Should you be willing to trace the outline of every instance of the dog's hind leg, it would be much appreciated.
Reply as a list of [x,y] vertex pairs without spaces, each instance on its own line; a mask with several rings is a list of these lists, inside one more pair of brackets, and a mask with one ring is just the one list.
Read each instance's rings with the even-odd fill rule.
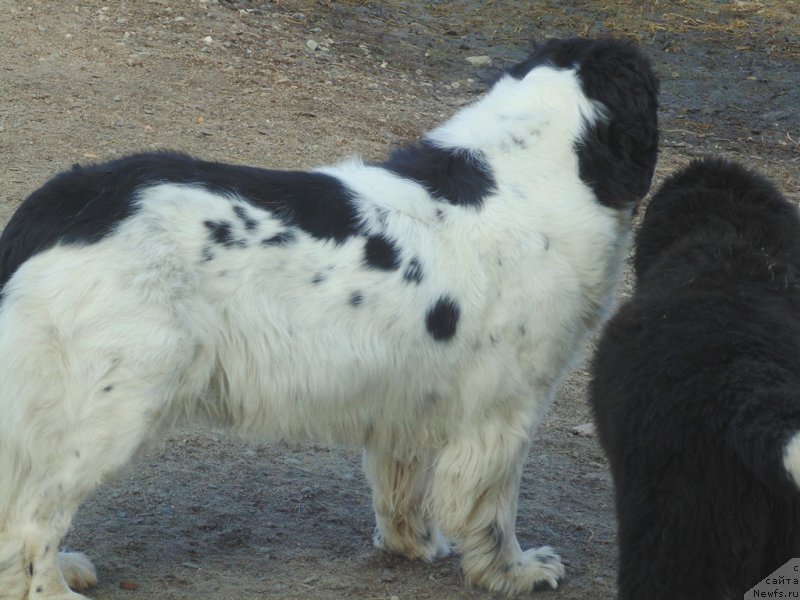
[[59,554],[58,547],[81,501],[104,479],[126,464],[148,436],[157,430],[179,389],[183,389],[196,350],[192,336],[175,325],[170,315],[152,311],[144,315],[99,314],[96,322],[88,319],[64,324],[50,320],[45,313],[8,315],[13,308],[5,305],[0,316],[0,362],[5,370],[0,385],[0,478],[0,582],[13,592],[0,591],[1,600],[63,600],[81,598],[68,589],[68,584],[80,588],[92,585],[96,579],[90,562],[80,554]]
[[431,561],[449,554],[449,545],[437,528],[426,501],[432,472],[430,461],[420,458],[398,460],[388,453],[375,449],[364,450],[363,464],[365,473],[372,489],[376,526],[374,541],[375,546],[386,551],[397,553],[412,559]]
[[525,416],[511,413],[491,415],[474,424],[465,424],[457,436],[451,438],[436,461],[431,491],[435,516],[445,535],[454,539],[462,556],[462,566],[467,582],[490,590],[511,594],[526,593],[542,587],[555,588],[565,573],[560,558],[548,547],[522,551],[515,535],[517,500],[523,465],[529,443]]

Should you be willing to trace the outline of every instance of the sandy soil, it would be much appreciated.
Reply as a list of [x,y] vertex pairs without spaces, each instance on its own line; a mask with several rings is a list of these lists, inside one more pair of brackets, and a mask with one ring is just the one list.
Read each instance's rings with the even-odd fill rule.
[[[578,34],[614,34],[637,38],[653,58],[662,78],[662,151],[657,178],[696,155],[720,152],[771,173],[793,200],[800,201],[800,80],[800,16],[794,3],[711,0],[617,0],[613,2],[513,1],[482,2],[263,1],[131,0],[127,2],[0,0],[0,222],[4,223],[22,199],[54,173],[76,162],[98,161],[142,149],[171,148],[218,160],[287,168],[311,167],[355,153],[379,159],[394,145],[415,137],[479,95],[494,72],[523,57],[531,39]],[[213,431],[174,431],[85,504],[66,543],[92,555],[102,581],[90,595],[99,600],[359,599],[382,600],[493,598],[490,594],[465,589],[455,557],[431,565],[405,561],[373,551],[370,542],[373,526],[368,492],[355,450],[244,444]],[[561,552],[569,573],[560,590],[542,596],[581,600],[615,596],[615,527],[610,476],[595,439],[570,432],[590,419],[585,399],[586,372],[581,369],[568,381],[530,453],[522,488],[518,533],[523,546],[551,544]],[[491,67],[475,68],[467,57],[491,56]]]

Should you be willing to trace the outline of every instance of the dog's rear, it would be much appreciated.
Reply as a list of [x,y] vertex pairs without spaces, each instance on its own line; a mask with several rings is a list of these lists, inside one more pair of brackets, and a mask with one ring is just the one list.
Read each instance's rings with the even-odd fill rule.
[[651,201],[636,240],[636,290],[633,297],[606,326],[594,357],[590,396],[603,448],[608,454],[616,489],[620,552],[620,600],[720,600],[739,597],[769,573],[800,552],[800,508],[798,436],[800,422],[800,220],[797,209],[764,178],[724,159],[698,160],[668,179]]
[[[556,584],[564,568],[549,547],[522,551],[514,535],[517,493],[527,447],[569,365],[609,306],[626,249],[632,209],[649,187],[657,153],[656,82],[647,62],[633,46],[612,41],[554,40],[503,77],[483,99],[382,164],[345,163],[301,174],[205,162],[174,154],[137,155],[64,173],[30,196],[0,238],[3,299],[0,308],[0,464],[0,473],[15,468],[14,485],[0,489],[0,578],[3,600],[69,598],[58,568],[57,545],[81,499],[105,476],[124,465],[151,432],[178,415],[207,418],[258,438],[344,443],[365,448],[364,466],[373,491],[378,547],[431,561],[456,542],[468,582],[513,594]],[[73,555],[66,566],[70,581],[87,571]]]

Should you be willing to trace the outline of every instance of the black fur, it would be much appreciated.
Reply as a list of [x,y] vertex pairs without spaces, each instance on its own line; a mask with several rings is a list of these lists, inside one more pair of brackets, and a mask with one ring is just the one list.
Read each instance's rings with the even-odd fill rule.
[[460,315],[460,308],[457,302],[453,299],[444,295],[430,308],[426,315],[426,329],[435,340],[440,341],[447,341],[455,336]]
[[294,232],[290,230],[286,230],[278,233],[271,237],[263,239],[260,243],[264,246],[286,246],[296,240],[296,236]]
[[[197,184],[213,191],[237,195],[256,206],[270,211],[288,226],[297,227],[320,239],[330,239],[339,243],[358,233],[358,219],[351,202],[351,192],[336,178],[320,173],[280,171],[202,161],[184,155],[171,153],[151,153],[134,155],[106,163],[74,168],[55,177],[26,199],[14,214],[0,237],[0,287],[4,286],[19,266],[30,257],[59,243],[74,244],[91,244],[104,238],[135,211],[135,193],[143,186],[162,183]],[[237,214],[247,229],[252,220],[241,208]],[[225,231],[218,229],[219,242],[227,246]]]
[[247,245],[246,240],[236,238],[233,232],[232,226],[230,222],[220,221],[204,221],[204,225],[209,231],[210,241],[228,248],[237,246],[244,247]]
[[396,245],[390,239],[383,235],[372,235],[366,239],[364,254],[364,262],[368,267],[383,270],[395,270],[399,268],[400,262],[399,251]]
[[636,293],[605,328],[593,359],[590,398],[602,445],[608,456],[615,484],[620,546],[620,600],[717,600],[742,598],[746,591],[788,560],[800,556],[800,491],[783,464],[785,445],[800,429],[800,222],[797,209],[764,178],[737,165],[715,158],[695,162],[668,179],[652,199],[636,239]]
[[654,173],[658,150],[657,110],[659,85],[648,60],[634,44],[616,40],[589,40],[575,38],[549,40],[540,46],[524,61],[511,68],[508,73],[517,78],[522,78],[534,68],[545,64],[564,69],[577,69],[584,94],[606,107],[608,119],[589,126],[577,148],[580,176],[592,189],[602,204],[614,208],[630,207],[647,193]]
[[424,275],[422,266],[418,258],[414,257],[409,261],[403,276],[406,282],[418,284],[422,282]]
[[441,149],[430,142],[425,141],[395,151],[381,166],[401,176],[415,181],[424,187],[435,198],[455,205],[479,208],[483,205],[484,199],[495,191],[496,183],[493,174],[480,153],[476,152],[471,153],[449,149]]

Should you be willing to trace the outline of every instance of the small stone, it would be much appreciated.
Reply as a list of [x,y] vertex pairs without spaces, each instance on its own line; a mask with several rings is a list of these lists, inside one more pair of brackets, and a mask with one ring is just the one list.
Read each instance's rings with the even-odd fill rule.
[[121,581],[119,585],[120,588],[126,590],[133,591],[138,589],[138,585],[134,582],[130,581]]
[[122,100],[122,96],[118,95],[116,95],[113,97],[113,101],[116,102],[121,102]]
[[380,578],[381,582],[388,583],[393,582],[395,579],[394,575],[387,569],[384,569],[382,573]]
[[471,56],[466,58],[466,61],[470,63],[472,66],[479,67],[483,67],[491,65],[492,60],[490,56],[484,55],[478,56]]
[[126,61],[126,64],[131,67],[136,66],[141,66],[144,61],[144,56],[141,54],[135,54],[128,57]]
[[214,43],[214,41],[212,37],[210,36],[205,36],[202,41],[207,45],[210,45]]
[[570,431],[572,434],[584,437],[593,437],[596,433],[596,428],[594,423],[589,422],[583,424],[572,427]]
[[306,43],[306,47],[313,52],[314,51],[319,47],[319,45],[315,40],[311,39],[309,39]]

